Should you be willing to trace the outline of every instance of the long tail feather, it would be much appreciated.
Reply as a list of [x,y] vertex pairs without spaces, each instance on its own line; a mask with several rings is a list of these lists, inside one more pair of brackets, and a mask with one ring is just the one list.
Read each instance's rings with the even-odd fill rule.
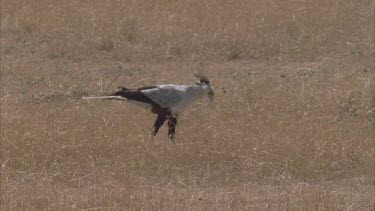
[[81,99],[87,100],[100,99],[107,99],[122,100],[126,100],[128,99],[121,96],[92,96],[90,97],[82,97]]

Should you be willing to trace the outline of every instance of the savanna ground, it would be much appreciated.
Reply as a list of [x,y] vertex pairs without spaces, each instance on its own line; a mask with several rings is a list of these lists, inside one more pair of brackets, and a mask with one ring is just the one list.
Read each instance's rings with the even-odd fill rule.
[[[3,0],[1,6],[1,210],[265,210],[374,210],[374,161],[375,119],[374,45],[374,0],[328,0],[202,1],[116,1],[104,0],[82,1],[39,1]],[[176,145],[167,141],[166,129],[162,128],[155,140],[149,139],[149,131],[155,117],[147,111],[124,102],[80,101],[80,96],[97,95],[116,90],[119,85],[130,87],[167,83],[191,83],[193,72],[205,72],[211,79],[216,89],[216,101],[210,105],[205,98],[196,103],[181,117],[177,133]]]

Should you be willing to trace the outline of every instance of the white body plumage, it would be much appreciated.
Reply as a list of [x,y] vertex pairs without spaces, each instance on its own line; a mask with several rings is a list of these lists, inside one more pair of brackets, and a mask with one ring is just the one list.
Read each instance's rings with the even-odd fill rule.
[[152,131],[152,135],[155,135],[167,119],[168,121],[168,136],[173,142],[178,115],[182,113],[189,105],[202,96],[207,95],[212,102],[214,95],[214,90],[210,82],[206,76],[200,75],[193,75],[198,79],[196,83],[192,85],[181,85],[171,84],[151,86],[134,89],[121,88],[121,90],[106,96],[90,97],[84,97],[81,99],[105,99],[126,100],[144,105],[148,108],[151,108],[152,113],[159,114],[154,124]]

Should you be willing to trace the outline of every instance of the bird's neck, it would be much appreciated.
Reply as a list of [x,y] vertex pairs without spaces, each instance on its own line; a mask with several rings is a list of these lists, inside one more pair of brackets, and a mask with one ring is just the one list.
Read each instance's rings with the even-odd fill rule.
[[193,99],[196,99],[202,96],[207,93],[207,88],[205,86],[197,85],[192,85],[188,87],[187,92],[189,96]]

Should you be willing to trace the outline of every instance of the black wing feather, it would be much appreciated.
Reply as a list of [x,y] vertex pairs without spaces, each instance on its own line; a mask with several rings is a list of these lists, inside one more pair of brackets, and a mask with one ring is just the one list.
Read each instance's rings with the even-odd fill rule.
[[[113,93],[109,95],[112,96],[119,96],[123,97],[127,99],[149,104],[153,106],[160,106],[152,100],[141,92],[146,89],[146,87],[139,89],[133,90],[135,89],[128,89],[124,87],[121,87],[123,88],[119,91]],[[149,86],[148,89],[150,88]]]

